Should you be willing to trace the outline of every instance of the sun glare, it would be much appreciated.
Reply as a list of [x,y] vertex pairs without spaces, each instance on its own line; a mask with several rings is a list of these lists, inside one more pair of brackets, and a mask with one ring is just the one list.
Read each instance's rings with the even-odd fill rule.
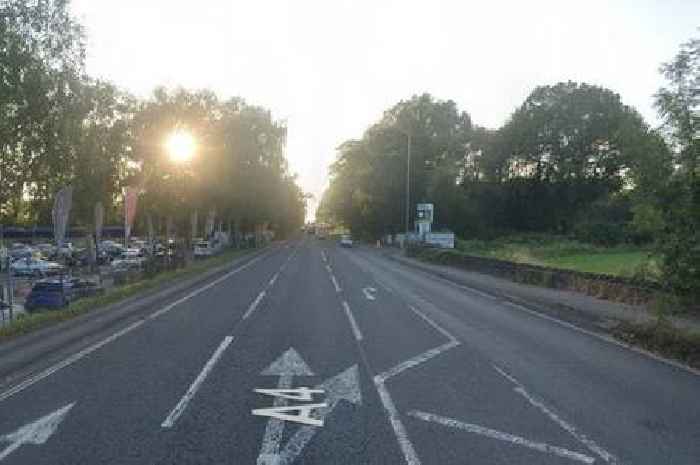
[[178,163],[190,161],[194,154],[196,146],[194,138],[190,133],[178,130],[174,132],[167,138],[166,147],[171,160]]

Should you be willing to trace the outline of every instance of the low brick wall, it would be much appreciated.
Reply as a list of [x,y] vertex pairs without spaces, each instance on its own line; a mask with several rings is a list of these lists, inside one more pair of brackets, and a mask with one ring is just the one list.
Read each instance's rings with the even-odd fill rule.
[[599,298],[636,305],[644,304],[650,301],[661,289],[658,283],[636,280],[614,276],[553,268],[467,255],[453,250],[444,250],[412,247],[407,250],[407,255],[439,264],[448,265],[471,271],[475,271],[509,279],[516,282],[557,289],[576,291]]

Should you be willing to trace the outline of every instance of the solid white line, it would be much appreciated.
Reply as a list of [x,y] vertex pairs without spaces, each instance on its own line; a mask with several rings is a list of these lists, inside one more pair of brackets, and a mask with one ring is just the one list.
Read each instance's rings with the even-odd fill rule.
[[458,341],[453,340],[444,344],[424,352],[395,366],[384,372],[377,375],[377,377],[383,382],[401,373],[402,372],[415,367],[426,362],[431,359],[444,352],[460,345]]
[[273,276],[270,280],[268,284],[268,287],[272,287],[275,283],[279,275],[279,272],[278,272],[273,275]]
[[334,275],[331,275],[331,279],[332,281],[336,292],[341,292],[342,290],[339,285],[339,284]]
[[0,394],[0,402],[18,393],[64,368],[72,364],[102,347],[141,326],[145,320],[139,320],[114,333],[108,337],[72,355],[58,363],[37,374],[27,379],[21,383],[6,391]]
[[245,264],[229,272],[212,282],[192,292],[170,304],[154,312],[144,319],[137,321],[94,344],[89,346],[29,378],[28,378],[21,383],[0,394],[0,402],[1,402],[20,392],[66,367],[69,366],[115,340],[139,327],[147,320],[152,320],[170,311],[176,306],[186,301],[230,277],[246,269],[264,257],[266,254],[262,254]]
[[343,301],[342,304],[345,312],[350,322],[354,336],[357,341],[362,341],[363,337],[361,332],[352,313],[348,303],[345,301]]
[[[588,330],[571,323],[553,317],[546,314],[506,300],[498,296],[487,293],[465,285],[460,284],[433,273],[418,269],[414,269],[419,273],[443,282],[449,285],[497,302],[525,312],[536,317],[546,320],[580,333],[634,352],[675,368],[700,376],[700,370],[680,362],[670,359],[668,359],[642,348],[625,343],[607,335]],[[512,296],[504,294],[505,297],[512,298]],[[380,282],[384,288],[388,287]]]
[[401,450],[404,456],[407,465],[420,465],[421,463],[409,438],[405,428],[401,420],[398,412],[388,391],[385,386],[383,381],[375,377],[374,382],[380,397],[382,404],[388,415],[389,420]]
[[455,337],[450,333],[435,322],[422,312],[413,306],[409,304],[409,309],[411,310],[419,316],[431,326],[436,330],[446,337],[449,341],[457,341],[456,337]]
[[434,414],[417,411],[410,411],[409,415],[424,421],[431,422],[458,429],[471,433],[482,435],[490,438],[511,443],[542,452],[577,461],[588,464],[593,464],[596,460],[592,457],[566,449],[548,444],[531,441],[527,439],[510,434],[473,424],[463,422],[453,419]]
[[664,358],[654,353],[638,347],[630,345],[606,335],[585,329],[568,322],[558,319],[516,303],[505,301],[501,301],[500,303],[510,307],[527,313],[533,316],[549,321],[577,332],[637,353],[669,366],[700,376],[700,370],[694,368],[676,361]]
[[322,250],[321,253],[323,262],[327,262],[327,257],[325,251]]
[[162,428],[171,428],[187,407],[189,403],[195,395],[216,363],[233,340],[233,336],[226,336],[219,346],[207,362],[202,370],[178,403],[166,418],[161,425]]
[[554,422],[580,442],[590,450],[601,458],[610,465],[614,465],[618,464],[618,459],[612,454],[601,447],[594,441],[578,430],[578,428],[562,419],[558,414],[553,411],[540,400],[529,394],[521,383],[502,369],[494,365],[493,367],[497,372],[517,386],[513,390],[522,396],[532,405],[541,411]]
[[262,290],[258,295],[255,300],[251,303],[249,307],[243,316],[242,319],[247,319],[257,308],[263,299],[266,295],[266,291]]

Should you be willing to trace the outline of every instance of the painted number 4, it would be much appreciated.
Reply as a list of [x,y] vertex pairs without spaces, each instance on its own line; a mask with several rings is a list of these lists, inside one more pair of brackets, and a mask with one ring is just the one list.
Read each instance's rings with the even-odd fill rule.
[[[320,427],[323,426],[323,420],[311,417],[313,410],[327,407],[327,403],[313,403],[293,405],[279,405],[280,403],[276,401],[276,406],[268,408],[256,409],[251,412],[255,415],[264,416],[275,418],[279,420],[293,422]],[[313,402],[313,394],[324,394],[324,390],[318,389],[311,389],[307,387],[301,387],[293,389],[254,389],[256,393],[272,396],[278,399],[283,399],[301,402]]]

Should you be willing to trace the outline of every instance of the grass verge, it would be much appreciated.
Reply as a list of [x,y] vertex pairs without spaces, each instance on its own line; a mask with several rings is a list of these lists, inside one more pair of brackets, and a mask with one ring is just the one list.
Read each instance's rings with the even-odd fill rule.
[[645,349],[665,357],[677,359],[692,367],[700,369],[700,332],[691,331],[677,328],[665,319],[661,318],[653,323],[639,324],[627,322],[620,323],[612,332],[615,337],[629,344],[642,347]]
[[111,289],[101,295],[78,300],[65,309],[45,311],[31,314],[21,314],[10,323],[0,328],[0,342],[4,341],[71,319],[95,309],[119,302],[162,285],[167,282],[194,276],[202,272],[225,263],[237,257],[250,252],[255,249],[245,249],[243,250],[229,250],[217,256],[196,262],[189,267],[165,272],[140,281]]
[[549,267],[594,273],[628,277],[642,274],[648,279],[653,279],[658,276],[658,265],[647,249],[626,245],[615,247],[602,247],[584,243],[564,237],[538,234],[523,235],[503,237],[487,241],[479,240],[457,240],[456,248],[461,252],[470,255]]

